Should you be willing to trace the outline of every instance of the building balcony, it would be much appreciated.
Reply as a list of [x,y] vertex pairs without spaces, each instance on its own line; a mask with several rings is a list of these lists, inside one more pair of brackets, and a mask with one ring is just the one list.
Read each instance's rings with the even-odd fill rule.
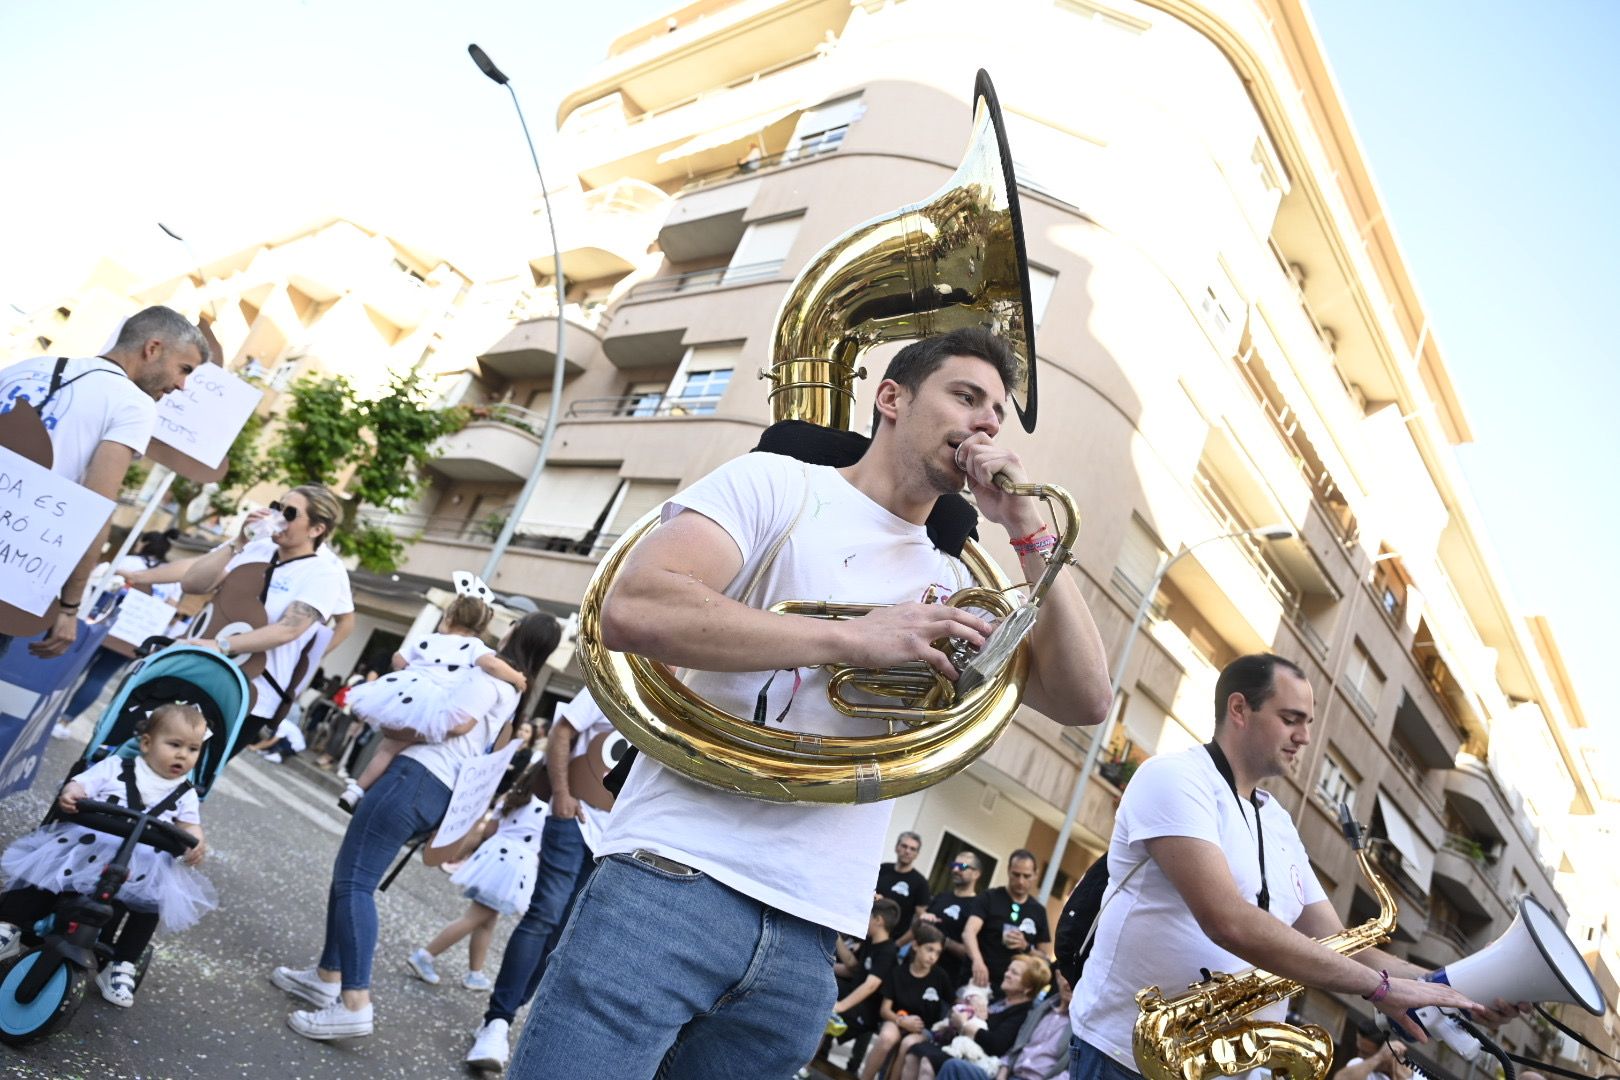
[[745,452],[756,443],[765,421],[761,398],[748,403],[749,413],[745,416],[724,408],[724,396],[666,399],[660,394],[575,400],[559,423],[551,457],[558,463],[593,463],[603,461],[621,461],[625,475],[682,479],[683,462],[691,461],[693,445],[703,445],[710,452],[723,455],[718,460]]
[[1446,843],[1436,853],[1433,872],[1433,885],[1467,918],[1495,918],[1504,908],[1499,895],[1499,874],[1496,868],[1488,864],[1484,858],[1466,838],[1448,836]]
[[525,480],[534,467],[545,422],[544,416],[513,405],[475,406],[472,421],[459,431],[441,438],[434,446],[428,468],[449,479],[464,481],[508,482]]
[[[644,260],[670,206],[671,198],[658,188],[639,179],[627,177],[588,192],[564,191],[550,195],[552,218],[566,278],[574,280],[590,280],[627,274]],[[543,252],[529,261],[535,273],[543,277],[556,273],[544,208],[535,214],[539,228],[534,240]]]
[[[530,545],[528,536],[516,536],[489,584],[499,592],[516,593],[571,606],[577,604],[595,570],[606,543],[592,554],[582,555],[574,551],[554,551]],[[401,572],[449,581],[454,572],[481,565],[491,550],[498,525],[493,529],[449,519],[414,519],[396,518],[393,527],[407,545]]]
[[736,250],[746,230],[744,216],[759,189],[759,182],[757,178],[682,194],[671,207],[658,233],[657,242],[667,258],[676,264],[716,259]]
[[1423,705],[1409,692],[1403,692],[1401,703],[1395,714],[1394,732],[1416,756],[1416,763],[1426,769],[1452,769],[1463,742],[1460,733],[1444,718],[1444,714],[1430,706]]
[[455,295],[455,289],[445,291],[394,267],[389,267],[371,278],[359,292],[364,305],[394,325],[408,331],[421,326],[447,301]]
[[[627,370],[675,366],[682,360],[687,342],[735,340],[739,335],[738,311],[774,310],[787,283],[781,279],[782,261],[711,268],[648,280],[635,287],[617,307],[602,340],[603,351],[615,366]],[[716,304],[711,298],[717,290],[754,289],[745,303]]]
[[[542,310],[549,307],[549,312],[528,318],[514,326],[498,341],[479,354],[478,361],[485,371],[513,381],[551,377],[555,366],[557,327],[554,302],[548,305],[535,305]],[[586,313],[576,304],[570,304],[564,309],[567,323],[564,347],[565,376],[571,377],[584,371],[601,346],[598,323],[593,313]]]
[[1411,949],[1429,963],[1442,966],[1453,962],[1472,952],[1465,933],[1457,926],[1447,921],[1431,915],[1424,930]]
[[1501,844],[1508,838],[1499,822],[1512,813],[1507,808],[1507,802],[1485,763],[1466,755],[1457,761],[1456,766],[1447,773],[1445,787],[1447,801],[1474,834]]

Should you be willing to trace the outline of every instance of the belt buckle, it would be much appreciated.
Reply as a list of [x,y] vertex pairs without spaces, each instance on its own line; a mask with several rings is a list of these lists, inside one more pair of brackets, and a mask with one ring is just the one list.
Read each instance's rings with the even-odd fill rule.
[[680,876],[693,876],[699,873],[696,869],[647,849],[637,849],[630,854],[632,858],[661,871]]

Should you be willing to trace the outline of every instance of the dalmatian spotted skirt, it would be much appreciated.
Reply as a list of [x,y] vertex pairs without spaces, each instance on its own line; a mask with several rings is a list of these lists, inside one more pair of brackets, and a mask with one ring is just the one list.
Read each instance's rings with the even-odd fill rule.
[[466,898],[503,914],[516,914],[527,910],[536,879],[538,864],[538,833],[498,832],[482,843],[470,859],[451,876],[451,882],[462,887]]
[[[18,839],[0,857],[0,871],[10,888],[28,884],[50,892],[92,893],[104,867],[113,859],[122,840],[113,836],[63,821],[42,827]],[[132,910],[159,913],[161,927],[169,933],[184,930],[217,906],[217,894],[206,876],[172,856],[138,844],[131,855],[129,876],[115,899]]]

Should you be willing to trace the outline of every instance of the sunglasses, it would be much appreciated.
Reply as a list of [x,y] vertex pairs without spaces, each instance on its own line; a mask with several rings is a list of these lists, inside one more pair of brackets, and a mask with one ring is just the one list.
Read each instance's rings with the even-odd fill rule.
[[963,862],[955,862],[950,865],[950,869],[959,871],[966,870],[974,870],[978,868],[973,865]]
[[285,506],[278,501],[273,501],[269,503],[269,509],[281,513],[285,520],[289,523],[295,522],[298,518],[299,514],[298,508],[293,506]]

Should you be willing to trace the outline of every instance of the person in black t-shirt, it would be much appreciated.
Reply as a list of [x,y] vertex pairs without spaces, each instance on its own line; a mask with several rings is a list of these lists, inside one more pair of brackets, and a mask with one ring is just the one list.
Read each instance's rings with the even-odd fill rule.
[[942,951],[943,937],[939,930],[924,921],[913,927],[914,948],[909,960],[897,963],[881,990],[882,1000],[879,1013],[883,1025],[868,1051],[859,1080],[872,1080],[905,1038],[925,1038],[928,1028],[942,1018],[953,997],[953,985],[948,974],[937,965]]
[[1008,858],[1008,886],[991,889],[978,899],[974,912],[964,928],[964,941],[969,953],[974,984],[996,987],[995,995],[999,997],[999,987],[1008,966],[1015,957],[1030,952],[1049,939],[1047,916],[1043,906],[1032,896],[1037,864],[1033,853],[1020,848]]
[[873,903],[867,939],[853,950],[840,937],[837,943],[837,961],[834,966],[839,996],[833,1011],[843,1019],[848,1027],[844,1038],[852,1038],[877,1029],[881,996],[879,991],[896,964],[897,948],[891,936],[899,915],[898,907],[892,900],[880,899]]
[[950,976],[953,987],[966,983],[970,975],[970,958],[963,942],[963,931],[968,918],[972,915],[978,895],[977,886],[982,870],[980,859],[973,851],[961,851],[950,865],[952,891],[931,897],[925,908],[919,908],[917,921],[932,924],[942,932],[944,939],[940,966]]
[[900,916],[895,932],[899,944],[904,944],[912,923],[914,911],[919,907],[926,907],[931,898],[927,878],[915,868],[915,861],[920,853],[921,839],[918,833],[907,831],[900,834],[895,847],[896,862],[882,864],[877,879],[876,894],[894,901],[899,906]]

